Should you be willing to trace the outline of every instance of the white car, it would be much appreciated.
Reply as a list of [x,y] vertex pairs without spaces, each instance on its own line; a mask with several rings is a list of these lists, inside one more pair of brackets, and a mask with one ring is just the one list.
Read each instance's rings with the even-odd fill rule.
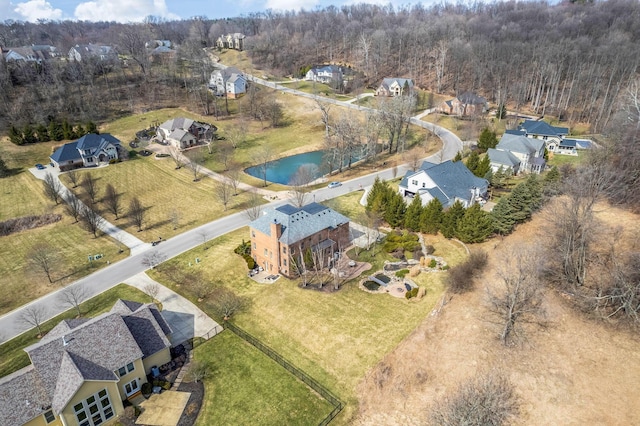
[[343,184],[340,182],[335,181],[328,184],[328,188],[334,188],[339,187]]

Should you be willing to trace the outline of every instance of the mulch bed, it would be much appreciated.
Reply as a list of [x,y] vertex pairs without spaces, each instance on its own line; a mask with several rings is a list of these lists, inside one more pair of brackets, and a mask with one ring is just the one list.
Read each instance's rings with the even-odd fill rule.
[[203,402],[204,394],[204,386],[202,382],[182,382],[178,388],[178,391],[190,392],[191,394],[178,424],[178,426],[190,426],[194,425],[196,421]]

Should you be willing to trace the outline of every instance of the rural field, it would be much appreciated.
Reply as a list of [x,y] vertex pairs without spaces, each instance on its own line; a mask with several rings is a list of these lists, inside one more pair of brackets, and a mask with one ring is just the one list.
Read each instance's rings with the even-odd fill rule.
[[[337,419],[338,424],[348,424],[356,413],[356,385],[372,367],[410,333],[431,311],[442,294],[444,274],[422,274],[416,278],[416,282],[427,289],[427,296],[421,300],[398,299],[386,294],[370,294],[359,289],[356,280],[346,283],[338,292],[321,292],[300,288],[297,282],[282,277],[273,284],[259,284],[247,278],[245,261],[233,253],[233,249],[250,236],[246,227],[219,238],[164,263],[149,273],[153,278],[185,295],[208,312],[213,312],[207,298],[199,302],[191,291],[173,280],[177,270],[191,269],[201,271],[204,282],[227,287],[247,300],[247,307],[232,318],[234,323],[261,340],[328,388],[347,404],[345,411]],[[465,257],[465,250],[455,243],[442,240],[435,253],[442,249],[444,256],[451,255],[453,265]],[[196,265],[192,262],[197,256],[202,262]]]

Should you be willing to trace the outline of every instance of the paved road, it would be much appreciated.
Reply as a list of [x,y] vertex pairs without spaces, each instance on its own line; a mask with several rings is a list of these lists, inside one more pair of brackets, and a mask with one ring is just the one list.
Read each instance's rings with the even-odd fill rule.
[[[69,286],[84,286],[88,298],[101,293],[148,269],[143,260],[151,254],[157,253],[166,258],[172,258],[201,244],[206,240],[210,240],[247,225],[249,221],[244,213],[236,213],[201,226],[164,241],[158,246],[151,248],[145,245],[146,249],[132,251],[131,256],[81,279]],[[0,317],[0,336],[4,339],[10,339],[28,330],[32,327],[20,319],[25,309],[34,308],[43,310],[43,317],[48,319],[62,312],[68,308],[59,302],[60,289]],[[397,170],[387,169],[347,181],[337,188],[323,188],[312,192],[308,200],[320,202],[372,185],[376,177],[387,180],[404,175],[409,166],[404,165],[397,168]],[[432,162],[440,162],[453,158],[462,147],[460,139],[451,132],[439,126],[422,121],[414,117],[411,123],[432,131],[443,141],[443,151],[428,158]],[[320,98],[324,101],[349,108],[361,110],[370,109],[287,88],[253,77],[256,82],[289,93],[314,99]],[[287,203],[287,200],[278,200],[265,205],[263,209],[273,208]]]

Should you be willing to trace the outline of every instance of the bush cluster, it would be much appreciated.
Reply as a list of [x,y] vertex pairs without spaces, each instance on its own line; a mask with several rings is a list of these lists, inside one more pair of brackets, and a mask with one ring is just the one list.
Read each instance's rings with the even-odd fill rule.
[[405,294],[405,298],[408,299],[414,298],[418,295],[419,289],[418,287],[413,287],[411,290],[406,292]]
[[472,290],[476,280],[486,267],[488,259],[487,253],[484,251],[474,251],[465,262],[452,268],[451,269],[448,275],[447,282],[449,291],[459,294]]
[[84,126],[81,124],[71,124],[65,119],[61,121],[52,118],[46,125],[42,123],[36,125],[26,124],[23,128],[19,128],[14,125],[10,125],[9,130],[9,138],[11,142],[17,145],[21,145],[29,143],[69,140],[78,138],[90,133],[99,133],[96,124],[91,121],[87,122]]
[[394,274],[399,278],[404,278],[410,272],[409,269],[402,269],[398,271]]
[[9,219],[0,223],[0,236],[5,236],[25,230],[32,229],[51,224],[61,220],[62,216],[58,214],[50,214],[39,215],[35,215],[17,218]]
[[256,266],[255,260],[251,256],[251,242],[243,240],[241,244],[233,250],[235,253],[243,257],[245,260],[249,269],[251,270],[255,268]]

